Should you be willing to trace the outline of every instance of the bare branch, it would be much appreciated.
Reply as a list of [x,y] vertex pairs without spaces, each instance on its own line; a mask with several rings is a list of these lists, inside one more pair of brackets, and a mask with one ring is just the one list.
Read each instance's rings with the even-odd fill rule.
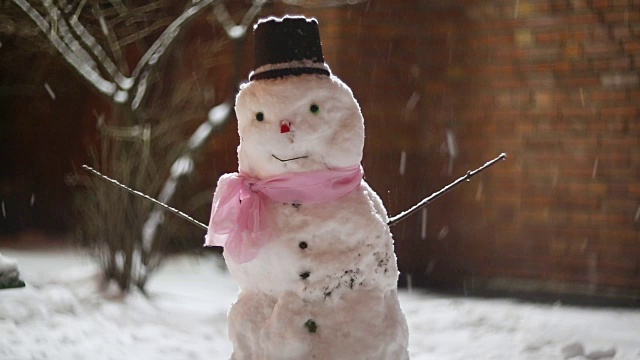
[[166,210],[167,210],[199,227],[206,230],[208,227],[204,224],[194,219],[188,215],[157,200],[143,193],[130,188],[126,186],[114,179],[108,177],[102,174],[96,170],[86,165],[81,165],[84,169],[91,172],[95,175],[128,192],[144,199],[150,201],[156,205],[161,207]]
[[203,0],[188,9],[169,25],[160,36],[152,45],[142,57],[132,73],[132,78],[137,79],[145,67],[149,65],[154,65],[164,53],[167,48],[180,32],[182,26],[190,20],[203,9],[212,3],[217,0]]
[[[116,36],[115,32],[112,27],[107,26],[103,10],[99,7],[97,3],[93,3],[92,11],[99,21],[102,29],[103,34],[106,36],[111,52],[114,56],[115,60],[119,65],[121,70],[128,71],[128,67],[121,50],[118,44],[118,40]],[[128,90],[134,82],[127,78],[128,83],[126,89]],[[109,57],[109,63],[111,60]]]
[[506,159],[506,154],[502,152],[499,156],[488,162],[476,170],[469,171],[463,176],[459,178],[439,191],[424,199],[409,209],[389,219],[388,224],[390,227],[405,219],[427,205],[434,200],[451,190],[462,182],[470,181],[471,177],[500,161]]
[[118,47],[122,47],[130,43],[134,42],[147,36],[158,29],[164,27],[168,25],[172,22],[169,18],[157,21],[151,25],[137,32],[123,38],[117,41],[116,46]]
[[[131,80],[125,77],[122,73],[93,36],[87,30],[78,19],[78,16],[81,11],[81,7],[78,7],[78,9],[74,15],[69,19],[69,23],[74,31],[81,39],[89,50],[91,51],[98,62],[112,78],[117,83],[120,88],[127,90],[131,87]],[[65,6],[67,6],[66,0],[58,0]],[[86,0],[80,5],[83,6]]]
[[236,40],[244,37],[248,28],[251,23],[261,10],[266,1],[264,0],[254,0],[251,7],[244,16],[240,24],[236,25],[225,7],[223,2],[217,2],[214,6],[214,14],[229,37]]
[[[116,84],[104,78],[96,69],[95,62],[91,61],[88,63],[84,61],[85,59],[79,57],[69,45],[58,36],[57,32],[53,30],[52,26],[43,18],[41,14],[37,11],[25,0],[13,0],[36,24],[49,39],[51,43],[72,67],[74,67],[78,72],[83,77],[99,91],[108,96],[112,96],[117,89]],[[89,66],[93,63],[94,67]]]

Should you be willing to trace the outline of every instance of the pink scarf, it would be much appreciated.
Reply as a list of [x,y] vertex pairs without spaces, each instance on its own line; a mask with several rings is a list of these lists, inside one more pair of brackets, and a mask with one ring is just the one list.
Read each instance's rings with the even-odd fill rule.
[[338,199],[354,191],[360,184],[364,172],[359,164],[348,168],[298,173],[287,173],[262,180],[250,178],[242,174],[234,173],[230,175],[231,178],[212,205],[211,214],[205,246],[225,246],[224,255],[239,263],[245,263],[254,260],[261,249],[270,239],[270,232],[264,216],[264,202],[268,199],[279,202],[305,204],[314,204],[328,202]]

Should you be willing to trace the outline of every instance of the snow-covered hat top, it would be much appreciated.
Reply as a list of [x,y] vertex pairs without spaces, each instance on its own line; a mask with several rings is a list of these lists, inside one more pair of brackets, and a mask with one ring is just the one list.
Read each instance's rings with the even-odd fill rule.
[[271,79],[308,74],[314,74],[330,76],[329,67],[324,62],[317,19],[311,19],[300,16],[285,16],[283,19],[271,17],[259,20],[254,27],[254,69],[249,76],[250,81],[256,80]]

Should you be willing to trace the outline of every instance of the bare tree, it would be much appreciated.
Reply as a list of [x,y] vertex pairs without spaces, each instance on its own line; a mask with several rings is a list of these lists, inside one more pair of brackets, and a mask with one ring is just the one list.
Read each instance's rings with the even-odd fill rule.
[[[177,9],[174,2],[164,0],[144,2],[137,6],[117,0],[41,1],[12,0],[31,20],[59,55],[92,87],[107,98],[112,108],[109,118],[102,114],[96,114],[101,137],[101,146],[94,157],[98,167],[135,187],[159,194],[165,202],[171,201],[180,180],[193,171],[193,155],[217,128],[223,125],[230,116],[231,104],[223,101],[208,111],[201,109],[197,117],[206,119],[186,142],[177,129],[185,123],[164,121],[177,115],[188,101],[191,83],[186,81],[175,84],[175,91],[161,101],[168,104],[159,115],[154,113],[161,99],[148,97],[154,81],[161,78],[160,69],[163,60],[189,23],[206,9],[213,8],[216,14],[225,14],[223,2],[214,0],[186,1],[183,10]],[[157,230],[162,221],[162,214],[151,206],[112,189],[99,181],[86,179],[88,194],[78,203],[82,218],[80,235],[100,262],[108,282],[114,281],[123,292],[135,287],[143,290],[149,275],[160,265],[164,254],[162,243],[166,236],[159,235]],[[246,28],[260,10],[265,1],[254,1],[246,18],[233,29],[236,38],[243,37],[247,32],[239,33],[239,26]],[[133,45],[146,49],[136,64],[127,61],[127,49]],[[161,180],[168,172],[169,176],[165,182]]]
[[[238,14],[230,14],[223,0],[185,0],[181,3],[168,0],[141,1],[103,0],[10,0],[25,13],[33,26],[26,34],[35,39],[44,39],[89,86],[105,96],[112,108],[110,116],[96,114],[102,142],[94,157],[95,167],[133,187],[157,196],[163,203],[171,203],[181,182],[191,174],[195,167],[194,157],[205,142],[232,116],[232,101],[225,99],[193,116],[184,116],[194,81],[180,81],[166,99],[153,90],[161,76],[162,65],[189,24],[206,11],[211,11],[216,22],[223,27],[226,40],[243,41],[251,25],[266,4],[266,0],[254,0]],[[87,186],[87,196],[82,198],[78,207],[82,215],[81,236],[100,262],[107,282],[115,282],[123,292],[138,287],[142,292],[149,276],[161,264],[167,237],[159,230],[164,222],[162,210],[111,187],[99,179],[89,178],[84,181]],[[164,120],[193,117],[206,118],[185,141],[180,128],[185,123]],[[341,5],[358,1],[314,0],[298,1],[290,0],[286,4],[315,7]],[[127,53],[132,47],[143,50],[136,63],[132,63]],[[239,71],[235,71],[234,83],[238,82]],[[9,31],[0,25],[0,33]],[[16,22],[7,20],[15,27]],[[217,44],[213,41],[212,52]]]

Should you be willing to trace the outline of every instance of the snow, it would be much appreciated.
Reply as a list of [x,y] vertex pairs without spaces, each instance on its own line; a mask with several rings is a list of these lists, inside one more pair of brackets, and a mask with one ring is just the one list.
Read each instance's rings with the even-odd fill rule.
[[[241,141],[238,149],[240,171],[255,178],[264,178],[287,172],[325,170],[329,168],[344,168],[358,163],[362,157],[364,134],[362,115],[350,89],[336,77],[313,75],[305,75],[273,80],[253,81],[243,85],[236,99],[236,110]],[[291,125],[289,133],[280,134],[280,125],[282,120],[288,120]],[[283,162],[275,160],[273,154],[281,159],[289,159],[306,155],[305,160]],[[313,103],[320,106],[317,114],[310,113],[310,107]],[[264,121],[256,121],[256,115],[259,111],[264,114]]]
[[56,96],[54,92],[50,86],[46,81],[44,84],[44,86],[51,99],[54,100],[56,99]]
[[17,264],[15,260],[4,256],[0,253],[0,273],[6,273],[13,272],[18,270]]
[[[226,262],[241,291],[229,314],[229,336],[235,348],[231,359],[358,359],[407,360],[408,328],[396,294],[398,271],[386,212],[379,198],[357,172],[355,187],[349,187],[349,193],[319,201],[307,201],[309,192],[318,193],[320,188],[275,182],[280,191],[295,194],[293,198],[277,198],[253,188],[263,200],[256,206],[230,181],[236,177],[221,176],[214,198],[209,237],[219,235],[215,229],[234,229],[239,224],[269,224],[267,229],[260,227],[252,233],[229,238],[225,246]],[[364,125],[359,106],[348,86],[335,76],[309,74],[266,80],[255,80],[243,85],[236,99],[236,110],[240,140],[238,149],[239,172],[244,178],[266,181],[280,175],[303,178],[318,177],[320,172],[360,169],[364,140]],[[247,221],[231,219],[220,224],[217,214],[234,212],[218,206],[231,190],[237,192],[243,206],[259,208],[260,220]],[[237,258],[239,243],[255,243],[264,241],[256,256],[246,261]],[[265,22],[274,22],[275,26],[298,23],[310,24],[306,18],[284,18],[258,21],[257,31]],[[299,67],[298,62],[263,65],[253,73],[259,73],[265,69]],[[327,66],[322,63],[304,64],[306,66]]]
[[174,162],[171,167],[171,177],[176,178],[188,174],[192,172],[194,168],[193,160],[189,156],[183,155]]
[[[217,256],[208,256],[195,259],[181,256],[170,259],[149,284],[150,299],[135,293],[125,298],[101,294],[98,290],[97,268],[86,256],[71,250],[46,250],[33,251],[0,249],[3,254],[18,260],[27,288],[0,291],[0,356],[2,360],[42,359],[83,359],[90,353],[92,359],[171,359],[176,360],[227,359],[233,350],[227,336],[227,313],[237,294],[237,287]],[[400,291],[400,303],[407,316],[410,329],[409,351],[412,360],[543,360],[564,359],[570,345],[578,343],[575,360],[593,359],[616,352],[612,359],[631,360],[640,359],[640,310],[590,308],[517,302],[512,300],[492,300],[445,296],[414,289],[412,294]]]

